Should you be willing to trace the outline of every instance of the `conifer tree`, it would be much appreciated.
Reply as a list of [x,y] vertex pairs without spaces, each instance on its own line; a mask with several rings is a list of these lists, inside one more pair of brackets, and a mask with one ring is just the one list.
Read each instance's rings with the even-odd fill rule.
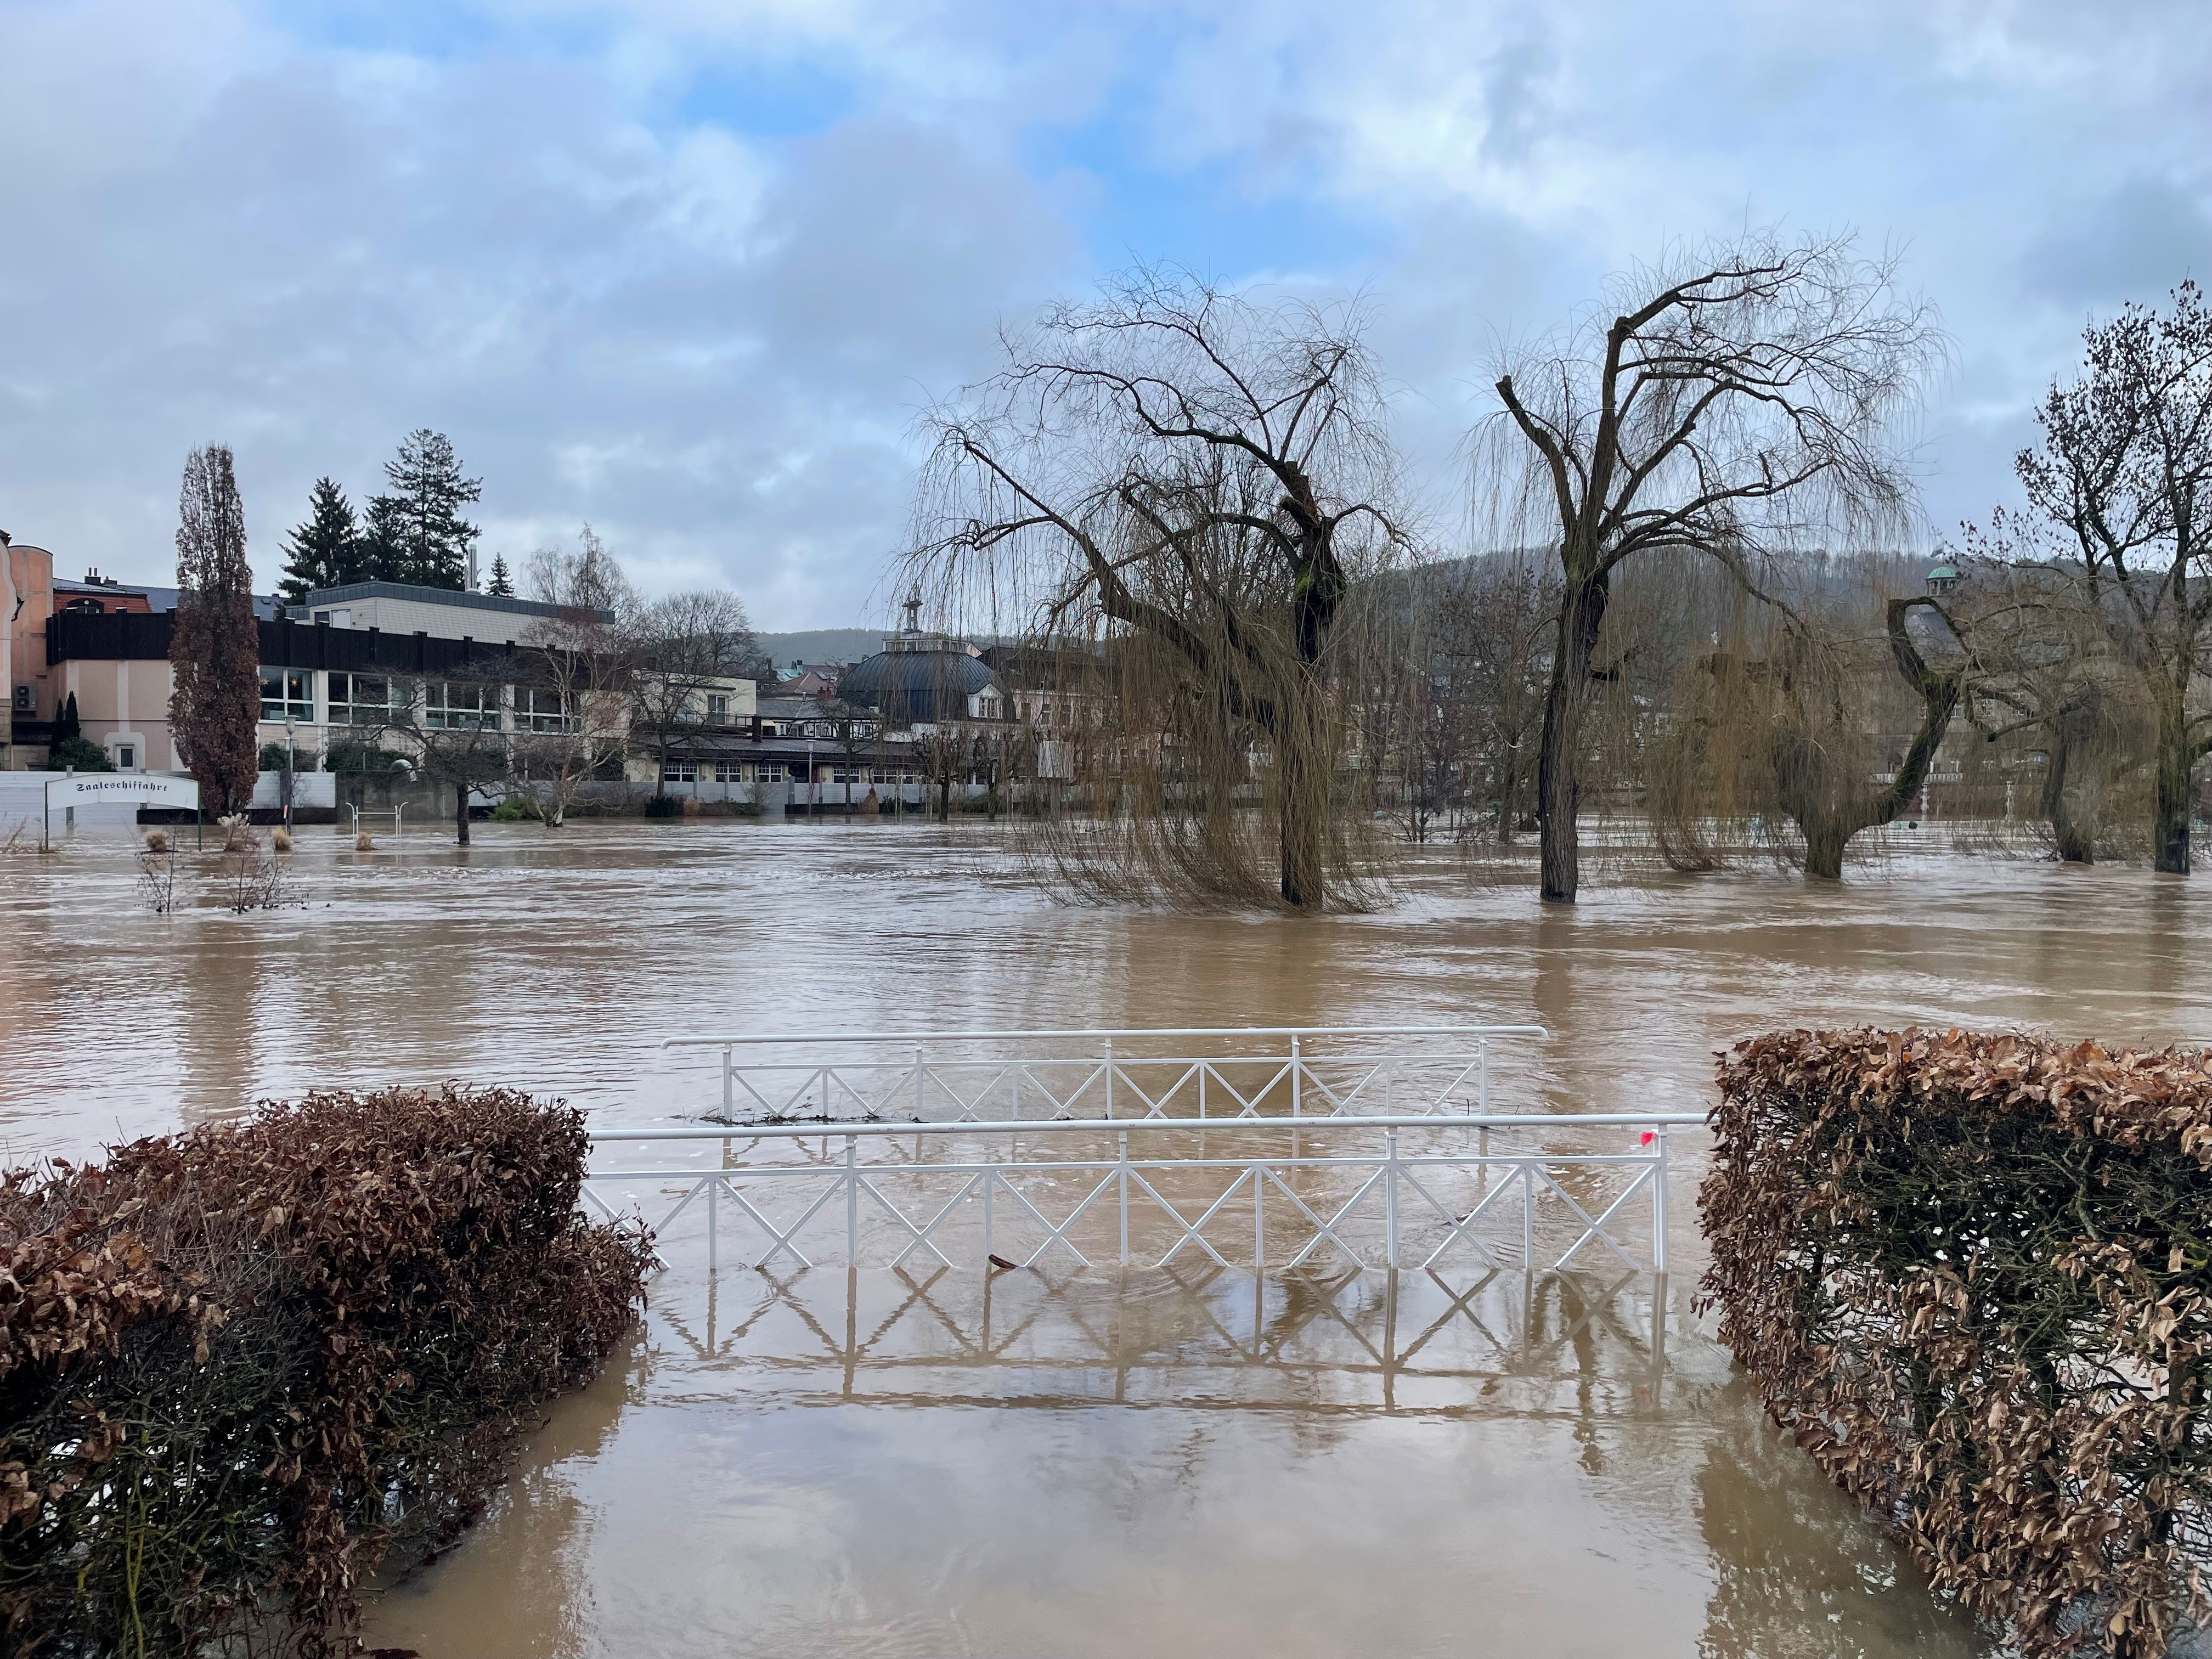
[[324,476],[313,487],[309,517],[290,532],[286,547],[288,562],[277,592],[286,605],[304,605],[310,591],[335,587],[359,580],[363,552],[360,528],[349,501],[334,480]]
[[82,726],[76,692],[72,691],[68,694],[56,723],[54,741],[57,745],[82,738]]
[[496,597],[514,597],[514,590],[510,570],[502,555],[495,555],[490,568],[489,580],[484,590],[488,595]]
[[258,636],[252,600],[242,505],[235,482],[232,453],[226,445],[193,450],[185,467],[177,538],[179,603],[170,653],[173,676],[170,716],[173,739],[201,787],[203,803],[218,815],[244,810],[252,793],[258,769],[257,726],[259,712]]
[[385,469],[389,493],[370,496],[367,505],[367,562],[375,577],[462,592],[466,587],[469,554],[480,530],[460,517],[460,508],[480,499],[482,480],[465,477],[449,438],[422,428],[409,434]]

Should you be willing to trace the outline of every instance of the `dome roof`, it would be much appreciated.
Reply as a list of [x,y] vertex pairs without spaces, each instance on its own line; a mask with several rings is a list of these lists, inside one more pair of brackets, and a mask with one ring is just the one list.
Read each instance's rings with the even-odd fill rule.
[[963,718],[968,698],[999,682],[989,665],[962,650],[903,648],[878,653],[850,668],[839,683],[838,696],[847,702],[873,708],[888,719],[933,723],[942,718]]

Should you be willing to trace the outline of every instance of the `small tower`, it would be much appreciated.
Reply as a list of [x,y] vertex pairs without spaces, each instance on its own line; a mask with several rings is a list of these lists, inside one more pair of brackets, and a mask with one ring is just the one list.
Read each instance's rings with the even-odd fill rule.
[[919,617],[923,604],[918,586],[910,592],[902,606],[905,615],[905,623],[902,632],[908,635],[920,634]]
[[1929,568],[1925,579],[1926,592],[1932,597],[1940,597],[1952,593],[1959,586],[1960,575],[1955,567],[1946,562]]

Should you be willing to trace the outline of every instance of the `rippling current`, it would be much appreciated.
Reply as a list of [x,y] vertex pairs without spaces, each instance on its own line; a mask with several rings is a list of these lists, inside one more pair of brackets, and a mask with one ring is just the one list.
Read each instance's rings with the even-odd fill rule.
[[[1164,1271],[757,1270],[674,1249],[647,1319],[595,1386],[552,1409],[495,1509],[459,1547],[383,1595],[368,1638],[431,1656],[712,1655],[1967,1655],[1972,1636],[1772,1433],[1689,1307],[1698,1268],[1692,1137],[1675,1185],[1674,1274],[1310,1272],[1261,1277],[1201,1261]],[[871,825],[769,826],[481,826],[469,850],[423,833],[356,855],[349,836],[305,830],[291,865],[304,908],[234,917],[208,896],[166,918],[139,904],[130,844],[87,834],[53,858],[0,858],[0,1142],[9,1159],[68,1154],[317,1087],[467,1079],[568,1097],[610,1125],[669,1121],[712,1104],[713,1073],[662,1038],[720,1030],[1541,1022],[1552,1037],[1497,1075],[1495,1103],[1555,1110],[1705,1109],[1716,1047],[1772,1025],[1860,1022],[2020,1025],[2132,1043],[2205,1041],[2209,889],[2147,874],[1908,852],[1823,891],[1771,872],[1654,880],[1591,893],[1571,912],[1540,911],[1527,887],[1476,885],[1448,852],[1417,866],[1402,903],[1380,915],[1310,921],[1060,908],[1024,883],[990,836]]]

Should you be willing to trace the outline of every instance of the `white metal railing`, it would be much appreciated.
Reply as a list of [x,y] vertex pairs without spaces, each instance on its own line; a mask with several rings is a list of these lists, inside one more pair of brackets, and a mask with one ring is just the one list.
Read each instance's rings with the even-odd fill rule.
[[[1292,1118],[1488,1112],[1493,1043],[1547,1036],[1542,1025],[1212,1028],[750,1034],[670,1038],[662,1048],[719,1049],[721,1121],[1017,1121],[1033,1111],[1043,1117],[1250,1119],[1285,1111]],[[1226,1053],[1187,1052],[1211,1045]]]
[[[635,1217],[661,1239],[696,1206],[703,1210],[708,1266],[715,1266],[724,1200],[767,1246],[757,1267],[785,1255],[803,1267],[841,1244],[851,1267],[886,1232],[895,1267],[922,1251],[945,1266],[1032,1266],[1061,1252],[1073,1265],[1091,1265],[1085,1246],[1126,1266],[1172,1267],[1187,1249],[1225,1267],[1234,1256],[1258,1269],[1299,1267],[1323,1251],[1360,1266],[1431,1267],[1462,1249],[1488,1268],[1539,1266],[1539,1237],[1573,1237],[1550,1266],[1565,1269],[1586,1249],[1601,1246],[1631,1270],[1667,1271],[1668,1132],[1704,1122],[1695,1113],[1638,1113],[1078,1120],[830,1124],[732,1133],[726,1128],[612,1130],[592,1133],[594,1147],[669,1143],[719,1146],[716,1164],[592,1170],[583,1189],[586,1206],[611,1220]],[[1614,1219],[1641,1193],[1649,1202],[1649,1262],[1638,1261]],[[651,1184],[671,1203],[657,1219],[610,1200],[611,1188]],[[1613,1138],[1614,1150],[1492,1143],[1496,1138],[1593,1136]],[[1502,1224],[1518,1218],[1517,1245],[1498,1236]],[[1236,1148],[1254,1135],[1271,1143],[1259,1153]],[[752,1161],[778,1146],[793,1149],[779,1161]],[[862,1162],[863,1145],[884,1154]]]

